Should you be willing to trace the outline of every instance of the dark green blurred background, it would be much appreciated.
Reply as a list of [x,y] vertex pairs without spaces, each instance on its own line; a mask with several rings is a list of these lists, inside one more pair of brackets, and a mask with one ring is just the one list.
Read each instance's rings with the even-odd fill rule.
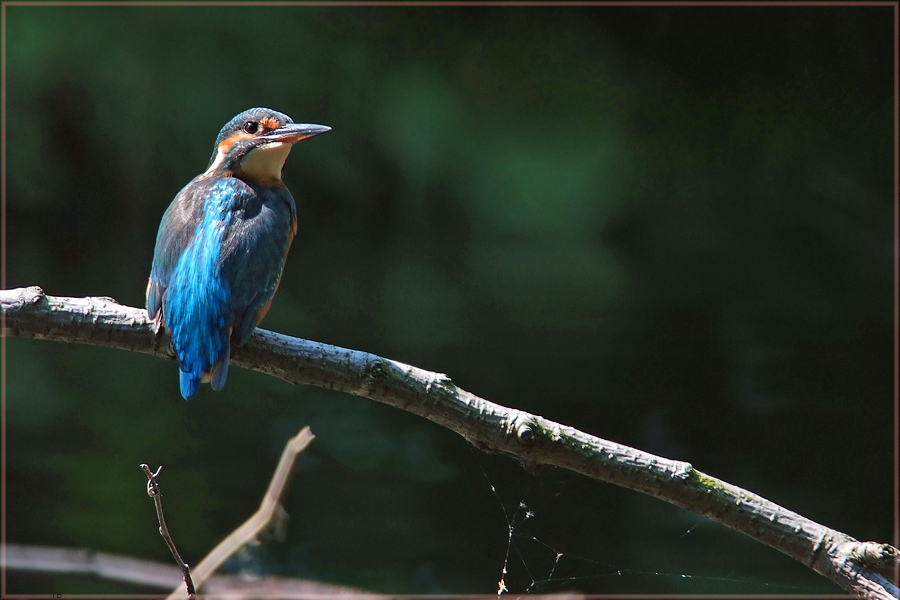
[[[458,385],[501,404],[531,411],[596,435],[676,458],[861,539],[892,540],[892,8],[855,7],[753,8],[6,7],[8,287],[39,285],[55,296],[106,296],[141,307],[159,218],[180,187],[205,168],[220,126],[243,109],[261,104],[334,130],[294,148],[284,178],[299,203],[300,227],[265,328],[374,353],[450,375]],[[377,404],[234,369],[224,390],[181,401],[175,363],[103,348],[14,339],[8,342],[8,541],[77,547],[169,562],[138,463],[162,464],[168,522],[186,562],[194,563],[257,507],[284,442],[306,423],[318,436],[302,463],[286,505],[290,519],[280,532],[229,565],[229,569],[299,576],[397,593],[495,593],[507,548],[508,526],[500,504],[513,512],[521,501],[536,514],[516,530],[507,579],[511,591],[819,593],[839,590],[798,563],[742,536],[654,499],[554,470],[528,476],[512,460],[471,451],[460,437],[417,417]],[[11,575],[9,592],[79,593],[142,591],[95,581]]]

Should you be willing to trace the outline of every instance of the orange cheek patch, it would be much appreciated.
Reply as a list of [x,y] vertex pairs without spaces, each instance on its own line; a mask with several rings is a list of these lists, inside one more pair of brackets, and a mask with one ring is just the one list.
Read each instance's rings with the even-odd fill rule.
[[221,154],[226,154],[235,143],[244,139],[249,139],[254,137],[243,131],[238,131],[224,140],[219,144],[218,149]]

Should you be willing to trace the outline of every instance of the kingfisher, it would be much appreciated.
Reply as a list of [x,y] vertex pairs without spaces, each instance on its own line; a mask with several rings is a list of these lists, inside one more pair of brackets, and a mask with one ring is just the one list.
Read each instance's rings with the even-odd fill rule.
[[284,165],[293,144],[331,130],[329,126],[294,123],[288,115],[265,108],[253,108],[237,115],[220,130],[207,170],[193,179],[177,194],[163,216],[158,230],[146,297],[146,307],[150,319],[170,332],[180,370],[180,392],[186,400],[196,396],[200,383],[210,383],[213,390],[220,390],[226,382],[232,345],[244,344],[268,310],[280,280],[286,257],[297,228],[296,202],[282,180]]

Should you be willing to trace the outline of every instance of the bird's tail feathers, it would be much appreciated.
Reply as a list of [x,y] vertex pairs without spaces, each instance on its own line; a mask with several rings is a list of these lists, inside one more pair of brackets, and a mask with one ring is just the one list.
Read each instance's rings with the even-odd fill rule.
[[212,366],[210,373],[210,382],[212,389],[217,391],[222,389],[226,381],[227,377],[230,358],[230,342],[226,342],[225,347],[225,353],[223,357]]
[[180,371],[180,388],[182,396],[185,400],[189,400],[196,395],[201,381],[201,377],[190,372]]

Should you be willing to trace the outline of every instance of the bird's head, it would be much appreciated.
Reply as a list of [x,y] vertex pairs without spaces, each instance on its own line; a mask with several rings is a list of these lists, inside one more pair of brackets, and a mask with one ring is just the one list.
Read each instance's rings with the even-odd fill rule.
[[206,174],[218,173],[229,174],[258,182],[271,181],[280,182],[285,161],[293,144],[316,135],[330,131],[330,127],[312,124],[296,124],[285,114],[266,108],[252,108],[237,115],[223,127],[216,140],[216,145]]

